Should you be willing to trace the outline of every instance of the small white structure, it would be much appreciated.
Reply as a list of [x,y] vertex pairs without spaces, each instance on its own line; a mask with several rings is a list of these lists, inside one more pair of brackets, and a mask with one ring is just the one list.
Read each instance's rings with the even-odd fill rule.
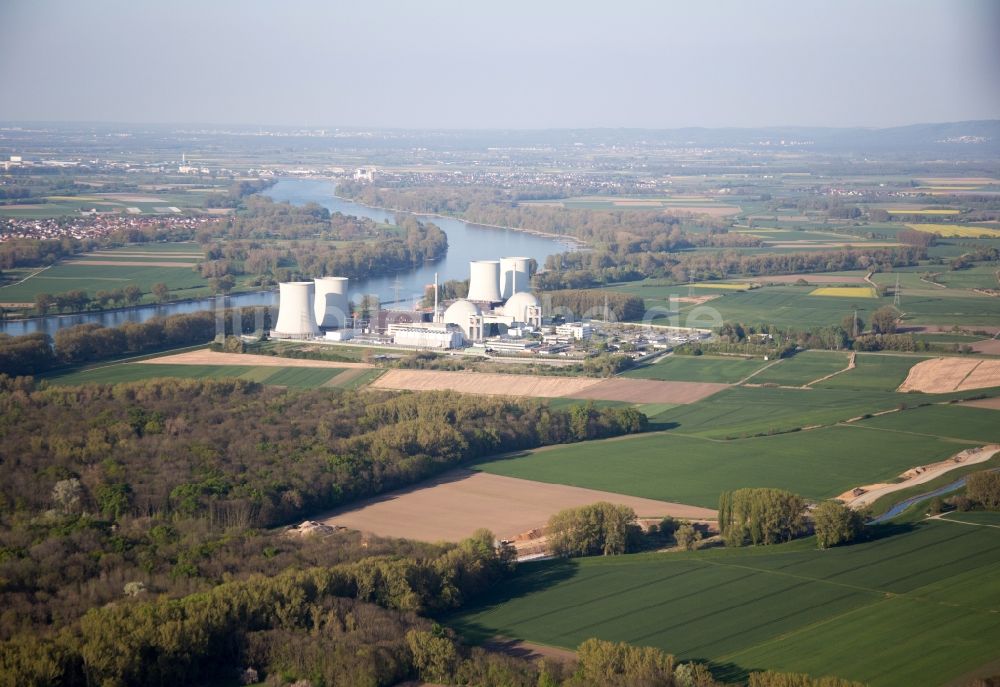
[[318,326],[324,328],[344,328],[349,315],[348,290],[349,279],[345,277],[324,277],[315,279],[315,316]]
[[505,300],[517,293],[529,291],[530,285],[530,269],[531,259],[526,257],[505,257],[500,259],[500,284],[501,298]]
[[568,323],[557,326],[555,330],[556,335],[562,337],[568,337],[577,340],[585,340],[591,338],[592,332],[592,328],[590,324],[584,323]]
[[511,296],[507,301],[503,307],[503,314],[511,318],[513,322],[530,325],[536,327],[540,327],[542,319],[542,309],[537,297],[528,292],[518,292]]
[[320,333],[314,311],[315,287],[313,282],[288,282],[279,284],[279,314],[272,332],[273,337],[300,339],[317,337]]
[[354,170],[353,179],[356,181],[374,182],[376,170],[373,166],[369,168],[358,168]]
[[452,303],[445,311],[442,319],[444,324],[453,324],[460,327],[467,341],[480,341],[483,337],[483,317],[479,306],[468,300],[461,299]]
[[495,260],[479,260],[470,262],[470,285],[467,300],[486,303],[496,303],[502,301],[500,290],[500,262]]
[[463,343],[463,332],[455,325],[420,323],[412,324],[389,324],[388,333],[392,337],[393,343],[397,345],[436,349],[447,349],[460,348]]

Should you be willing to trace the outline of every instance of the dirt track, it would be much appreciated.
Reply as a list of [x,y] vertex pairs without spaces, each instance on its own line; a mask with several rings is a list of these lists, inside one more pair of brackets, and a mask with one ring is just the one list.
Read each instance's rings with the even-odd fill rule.
[[424,370],[390,370],[370,385],[377,388],[411,390],[415,391],[446,390],[473,394],[556,398],[568,396],[602,381],[594,378],[464,372]]
[[954,469],[987,461],[1000,451],[1000,445],[993,444],[986,446],[965,450],[957,454],[950,459],[929,465],[911,469],[902,474],[903,481],[889,484],[882,483],[863,486],[864,493],[854,497],[853,489],[836,497],[853,508],[860,508],[870,505],[884,495],[930,481],[941,475]]
[[929,393],[944,393],[994,387],[1000,386],[1000,360],[986,360],[951,357],[952,358],[935,358],[918,363],[911,368],[906,378],[897,390],[901,392],[918,391]]
[[639,516],[671,516],[688,519],[715,519],[715,511],[700,507],[621,495],[609,492],[531,481],[462,469],[451,471],[419,486],[383,495],[324,516],[316,520],[385,536],[403,537],[425,541],[458,541],[484,526],[499,537],[512,539],[517,535],[545,525],[551,515],[565,508],[605,501],[631,506]]
[[346,369],[355,368],[370,369],[375,366],[366,363],[342,362],[287,358],[261,355],[214,352],[207,349],[203,349],[179,354],[137,361],[142,364],[177,364],[200,365],[236,365],[288,367],[331,368],[341,368]]

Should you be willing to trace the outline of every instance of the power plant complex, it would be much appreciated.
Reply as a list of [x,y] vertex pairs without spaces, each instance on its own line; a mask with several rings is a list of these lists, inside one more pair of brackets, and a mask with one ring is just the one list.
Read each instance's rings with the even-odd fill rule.
[[523,339],[524,334],[536,331],[542,326],[542,309],[539,301],[530,291],[531,259],[524,257],[506,257],[499,260],[478,260],[470,262],[470,279],[467,297],[439,305],[437,279],[434,284],[434,305],[432,310],[394,311],[377,311],[366,322],[352,316],[348,293],[349,279],[342,277],[323,277],[310,281],[279,283],[279,313],[271,334],[274,338],[346,340],[353,338],[378,337],[378,342],[418,348],[450,349],[480,344],[485,340],[511,350],[528,350],[533,343]]

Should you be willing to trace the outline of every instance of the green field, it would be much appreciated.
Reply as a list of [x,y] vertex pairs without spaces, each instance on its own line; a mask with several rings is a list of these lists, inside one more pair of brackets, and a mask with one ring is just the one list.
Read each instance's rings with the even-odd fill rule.
[[947,438],[960,438],[985,443],[1000,442],[1000,414],[996,410],[959,405],[936,405],[909,409],[904,412],[887,414],[861,421],[859,426],[891,432],[899,432]]
[[239,365],[200,365],[122,363],[48,377],[49,382],[59,385],[72,385],[96,383],[109,384],[167,377],[172,378],[207,379],[235,378],[272,385],[300,388],[313,388],[322,386],[344,370],[337,368],[312,368]]
[[669,355],[657,361],[626,372],[621,376],[633,378],[678,381],[737,383],[769,363],[760,358],[746,359],[735,357],[693,356]]
[[816,550],[811,539],[782,546],[560,561],[522,566],[513,581],[500,587],[482,602],[446,620],[474,642],[499,634],[572,649],[589,636],[657,647],[688,660],[709,660],[720,678],[741,679],[749,670],[764,668],[839,676],[885,687],[940,684],[996,659],[1000,624],[1000,538],[992,528],[930,521],[873,542],[823,551]]
[[878,392],[860,392],[843,390],[764,388],[737,387],[724,390],[708,399],[692,404],[680,406],[657,417],[661,421],[670,421],[677,432],[721,439],[789,431],[805,427],[833,424],[863,415],[895,408],[908,397]]
[[1000,527],[1000,512],[978,511],[973,511],[969,512],[951,512],[942,517],[948,520],[981,525],[987,525],[995,527]]
[[856,357],[854,369],[835,376],[816,385],[819,389],[845,389],[893,391],[904,381],[910,368],[927,357],[885,354],[859,353]]
[[[837,324],[856,309],[860,317],[867,322],[872,312],[880,307],[892,304],[892,298],[809,297],[814,286],[781,285],[764,287],[745,291],[734,291],[719,289],[695,289],[695,295],[713,294],[721,296],[701,305],[680,303],[680,326],[702,326],[697,322],[688,322],[688,315],[705,312],[705,308],[717,310],[723,321],[749,324],[768,324],[800,330]],[[901,304],[905,321],[922,324],[988,326],[1000,320],[1000,300],[966,290],[942,289],[920,282],[916,273],[900,273],[904,279],[920,285],[918,292],[909,291],[904,287]],[[647,308],[656,307],[670,309],[669,296],[688,296],[688,287],[648,281],[617,285],[611,288],[615,291],[637,295],[645,299]],[[977,283],[986,283],[989,277],[985,269],[975,272],[967,278]],[[889,285],[894,283],[895,275],[879,275],[879,282]],[[654,324],[668,324],[665,317],[654,320]]]
[[847,365],[849,357],[847,353],[828,351],[807,351],[800,352],[793,356],[782,360],[777,364],[770,367],[754,377],[751,382],[755,384],[776,384],[784,386],[802,386],[816,380],[844,369]]
[[[182,296],[209,295],[209,283],[190,267],[163,267],[141,266],[66,264],[60,263],[40,272],[21,283],[0,287],[0,302],[33,302],[38,293],[58,294],[73,290],[85,290],[92,296],[98,291],[119,289],[135,284],[148,293],[155,283],[166,283],[174,295]],[[193,257],[183,262],[197,262]],[[142,261],[143,257],[128,261]]]
[[715,441],[667,432],[563,446],[480,463],[474,469],[501,475],[715,508],[721,491],[746,487],[775,487],[787,489],[811,499],[830,498],[858,485],[889,480],[914,466],[942,460],[968,447],[968,443],[917,435],[883,433],[854,426],[839,426],[810,431],[730,441]]

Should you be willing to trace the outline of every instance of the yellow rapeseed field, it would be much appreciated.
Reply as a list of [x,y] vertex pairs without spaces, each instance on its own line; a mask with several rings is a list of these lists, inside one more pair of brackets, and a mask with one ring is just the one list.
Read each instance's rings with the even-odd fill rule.
[[906,226],[911,229],[922,232],[936,234],[943,237],[962,237],[966,238],[991,237],[991,238],[1000,237],[1000,230],[987,227],[981,227],[965,225],[943,224],[907,224]]
[[868,287],[822,287],[812,290],[809,295],[814,296],[827,296],[857,298],[874,298],[875,294],[872,288]]

